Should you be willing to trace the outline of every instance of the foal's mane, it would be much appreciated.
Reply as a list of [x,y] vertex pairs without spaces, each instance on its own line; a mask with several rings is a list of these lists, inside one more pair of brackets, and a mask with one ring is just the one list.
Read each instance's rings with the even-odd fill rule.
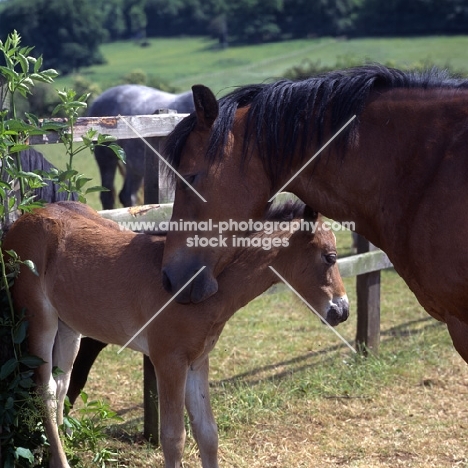
[[[304,214],[305,204],[299,200],[294,201],[288,201],[277,204],[271,204],[266,211],[263,221],[291,221],[295,219],[303,218]],[[163,237],[167,236],[168,232],[167,230],[159,230],[157,231],[142,231],[146,234],[154,236],[158,236]]]
[[[244,134],[244,158],[248,157],[253,150],[257,151],[274,183],[283,168],[288,167],[296,151],[304,158],[306,150],[311,141],[321,145],[326,129],[333,134],[354,115],[358,116],[334,142],[335,148],[344,149],[359,122],[359,117],[365,106],[371,91],[376,89],[401,88],[468,88],[468,80],[464,80],[452,78],[447,71],[434,68],[420,72],[411,71],[405,72],[376,64],[330,72],[300,81],[282,80],[271,83],[249,85],[238,88],[219,100],[219,114],[213,126],[206,154],[208,160],[211,164],[222,157],[222,151],[227,141],[228,133],[232,126],[236,111],[240,108],[249,107]],[[177,168],[180,163],[183,148],[190,133],[194,130],[197,116],[193,113],[180,123],[168,137],[165,148],[165,154],[169,163]]]

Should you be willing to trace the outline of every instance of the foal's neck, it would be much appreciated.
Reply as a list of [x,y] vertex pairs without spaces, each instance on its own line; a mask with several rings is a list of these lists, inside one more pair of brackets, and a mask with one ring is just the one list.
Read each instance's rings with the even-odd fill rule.
[[[270,287],[281,281],[268,266],[271,266],[280,271],[284,263],[294,263],[294,256],[283,246],[273,246],[269,249],[265,249],[261,247],[256,247],[240,248],[234,260],[221,274],[219,279],[220,285],[224,292],[230,296],[230,303],[237,303],[237,308],[240,308],[264,292]],[[279,235],[268,236],[263,234],[248,237],[249,241],[254,238],[259,239],[280,239]],[[283,234],[289,237],[290,234]]]

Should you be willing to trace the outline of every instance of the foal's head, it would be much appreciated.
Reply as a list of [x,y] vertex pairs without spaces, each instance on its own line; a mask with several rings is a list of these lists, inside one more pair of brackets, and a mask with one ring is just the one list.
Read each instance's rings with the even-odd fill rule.
[[[287,240],[287,247],[279,247],[278,254],[272,263],[273,268],[331,325],[335,326],[347,319],[349,315],[349,304],[337,263],[336,237],[330,229],[330,224],[307,206],[295,204],[289,211],[289,219],[281,219],[287,212],[284,207],[278,209],[277,214],[269,215],[267,219],[276,219],[280,221],[279,227],[283,230],[284,235],[283,240]],[[289,231],[284,231],[285,227],[289,227]]]

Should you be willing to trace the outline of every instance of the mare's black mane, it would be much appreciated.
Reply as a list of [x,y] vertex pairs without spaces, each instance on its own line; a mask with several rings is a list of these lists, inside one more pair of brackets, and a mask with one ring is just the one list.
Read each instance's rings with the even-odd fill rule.
[[[281,170],[289,165],[294,154],[298,149],[303,157],[309,145],[313,142],[320,146],[323,142],[325,131],[335,134],[353,115],[358,116],[335,141],[335,145],[345,146],[359,122],[359,117],[365,106],[371,91],[392,88],[468,88],[468,80],[452,78],[447,71],[434,68],[421,72],[405,72],[380,65],[368,65],[339,71],[335,71],[300,81],[282,80],[268,84],[257,84],[240,87],[219,100],[219,115],[213,126],[206,156],[211,164],[220,158],[237,109],[249,106],[244,138],[244,158],[248,157],[254,149],[258,151],[274,183]],[[175,168],[179,166],[183,148],[190,133],[195,127],[197,116],[193,113],[177,126],[167,139],[165,153],[168,162]]]

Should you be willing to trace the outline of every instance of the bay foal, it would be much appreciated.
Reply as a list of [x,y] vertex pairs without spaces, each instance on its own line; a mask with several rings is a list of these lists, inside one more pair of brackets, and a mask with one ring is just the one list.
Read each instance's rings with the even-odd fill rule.
[[[23,261],[27,259],[34,261],[38,275],[23,266],[15,281],[13,293],[16,306],[28,310],[30,352],[46,361],[37,371],[36,381],[48,408],[45,425],[50,445],[50,467],[69,468],[61,443],[57,425],[63,421],[63,404],[73,364],[82,334],[104,342],[124,345],[172,297],[162,288],[161,267],[165,238],[120,230],[117,224],[102,218],[91,208],[76,202],[61,202],[23,215],[11,228],[4,241],[4,250],[14,249]],[[269,236],[264,232],[251,233],[251,240],[281,239],[282,246],[242,248],[236,249],[233,261],[219,277],[219,292],[201,304],[182,305],[172,301],[128,346],[148,355],[153,363],[157,377],[160,407],[161,441],[166,467],[180,467],[185,440],[184,417],[184,403],[187,409],[204,468],[216,468],[218,443],[217,429],[209,401],[208,355],[215,345],[227,320],[239,309],[279,280],[267,266],[272,266],[333,326],[348,318],[348,303],[336,262],[335,238],[332,232],[324,230],[313,233],[298,229],[293,232],[275,231]],[[290,219],[303,216],[321,225],[321,219],[306,206],[283,207],[280,214]],[[55,365],[64,372],[54,379],[51,372]]]

